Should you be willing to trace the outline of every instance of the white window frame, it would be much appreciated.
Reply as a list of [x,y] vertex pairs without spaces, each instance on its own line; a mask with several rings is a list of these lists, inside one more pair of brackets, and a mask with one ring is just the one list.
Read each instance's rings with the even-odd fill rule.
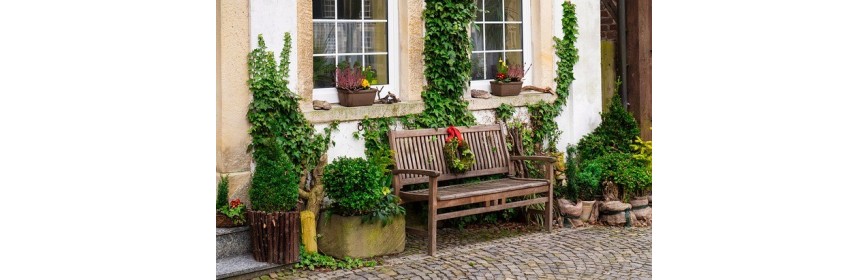
[[[512,21],[506,21],[504,16],[504,23],[522,23],[522,50],[523,61],[527,67],[533,63],[532,58],[533,58],[531,36],[531,9],[529,0],[522,0],[522,22]],[[490,91],[490,82],[494,79],[485,79],[481,80],[471,80],[469,88]],[[525,74],[524,81],[528,81],[532,80],[533,70]],[[500,52],[502,51],[472,51],[472,53],[479,53]],[[506,34],[505,29],[503,33],[504,39],[504,47],[506,47],[505,40]],[[473,24],[480,24],[485,22],[474,21]],[[481,31],[484,39],[484,25]],[[484,65],[484,69],[486,69],[491,65]],[[501,8],[505,10],[505,5]]]
[[[313,19],[314,23],[319,22],[356,23],[387,22],[388,42],[388,64],[389,70],[388,72],[389,84],[383,84],[374,86],[378,89],[382,86],[381,98],[390,91],[400,98],[399,85],[399,50],[398,45],[399,39],[398,20],[398,0],[387,0],[387,20],[381,20],[370,19],[358,20],[337,19],[337,11],[335,14],[335,19]],[[333,87],[331,88],[317,88],[313,89],[312,96],[314,100],[323,100],[330,103],[338,103],[337,90]],[[336,53],[332,54],[314,54],[314,57],[319,56],[352,55],[367,55],[386,54],[381,52],[349,53],[337,53],[337,42],[335,42]],[[364,0],[362,0],[362,13],[364,16]],[[364,33],[365,31],[363,26],[362,43],[365,39]],[[335,9],[337,9],[337,4],[335,1]],[[337,30],[334,35],[337,36]]]

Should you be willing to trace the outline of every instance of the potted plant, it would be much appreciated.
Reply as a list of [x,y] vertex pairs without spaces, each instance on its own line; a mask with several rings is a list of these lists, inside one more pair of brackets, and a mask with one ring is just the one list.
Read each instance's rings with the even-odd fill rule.
[[365,70],[358,66],[348,66],[344,64],[335,69],[336,87],[338,94],[339,104],[346,107],[369,106],[373,104],[377,90],[370,87],[370,83],[375,83],[376,74],[369,65]]
[[523,65],[515,65],[507,66],[505,62],[500,58],[497,67],[498,72],[495,76],[494,80],[490,82],[491,88],[491,94],[498,96],[516,96],[520,93],[525,72]]
[[391,179],[386,174],[384,167],[366,159],[341,157],[325,167],[323,178],[325,191],[332,203],[325,213],[325,217],[318,222],[318,232],[321,236],[318,242],[320,251],[328,255],[340,258],[348,257],[365,258],[402,252],[405,245],[405,209],[398,204],[399,200],[389,187]]
[[299,211],[296,210],[298,202],[299,173],[296,167],[289,159],[288,155],[281,149],[276,147],[275,140],[271,139],[254,151],[254,158],[256,165],[251,183],[249,194],[253,211],[248,212],[248,219],[250,223],[250,231],[253,255],[254,259],[261,262],[284,264],[299,262],[300,224]]

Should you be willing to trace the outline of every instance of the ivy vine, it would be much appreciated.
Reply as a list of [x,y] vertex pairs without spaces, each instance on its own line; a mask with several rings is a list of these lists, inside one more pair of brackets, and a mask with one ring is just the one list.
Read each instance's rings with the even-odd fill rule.
[[425,105],[424,111],[418,115],[406,118],[411,127],[436,128],[452,125],[459,126],[469,126],[475,124],[475,119],[468,109],[468,102],[463,99],[465,87],[470,80],[471,66],[470,54],[472,49],[470,36],[468,31],[476,13],[476,3],[472,0],[441,0],[437,1],[426,1],[426,7],[423,14],[426,29],[424,55],[425,69],[424,73],[428,84],[422,95]]
[[578,27],[575,6],[575,4],[566,1],[562,4],[563,8],[562,26],[564,35],[562,39],[554,37],[556,54],[559,59],[557,63],[557,75],[555,79],[557,86],[556,90],[557,96],[556,100],[552,104],[542,102],[528,106],[531,124],[533,127],[533,141],[539,145],[541,151],[545,146],[547,151],[552,152],[556,150],[555,145],[561,133],[554,119],[561,113],[569,95],[569,88],[571,84],[575,79],[573,71],[573,67],[579,59],[578,51],[575,45],[578,33]]
[[258,46],[248,56],[249,89],[254,95],[248,109],[247,118],[251,125],[249,131],[252,141],[248,147],[248,151],[266,151],[272,148],[285,153],[292,165],[291,170],[299,175],[304,170],[314,167],[320,155],[328,148],[331,131],[336,127],[335,122],[321,134],[315,133],[313,126],[305,118],[299,107],[299,97],[288,88],[287,81],[289,74],[290,52],[292,39],[289,33],[285,33],[283,49],[280,54],[280,65],[275,60],[273,52],[267,49],[262,35],[258,35]]

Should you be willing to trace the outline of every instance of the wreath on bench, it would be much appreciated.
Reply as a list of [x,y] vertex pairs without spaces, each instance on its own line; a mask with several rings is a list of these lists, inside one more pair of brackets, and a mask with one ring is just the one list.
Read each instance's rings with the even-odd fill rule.
[[463,173],[469,170],[475,163],[475,156],[457,128],[450,126],[446,131],[448,136],[446,140],[446,143],[443,148],[445,158],[447,167],[454,173]]

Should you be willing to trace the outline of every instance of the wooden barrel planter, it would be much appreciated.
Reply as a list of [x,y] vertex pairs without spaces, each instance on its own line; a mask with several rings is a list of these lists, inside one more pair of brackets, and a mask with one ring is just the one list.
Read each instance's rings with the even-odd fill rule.
[[288,212],[284,212],[266,213],[262,211],[248,211],[248,219],[250,226],[250,237],[253,257],[256,261],[273,263],[278,264],[287,264],[299,262],[300,245],[300,219],[298,211]]

